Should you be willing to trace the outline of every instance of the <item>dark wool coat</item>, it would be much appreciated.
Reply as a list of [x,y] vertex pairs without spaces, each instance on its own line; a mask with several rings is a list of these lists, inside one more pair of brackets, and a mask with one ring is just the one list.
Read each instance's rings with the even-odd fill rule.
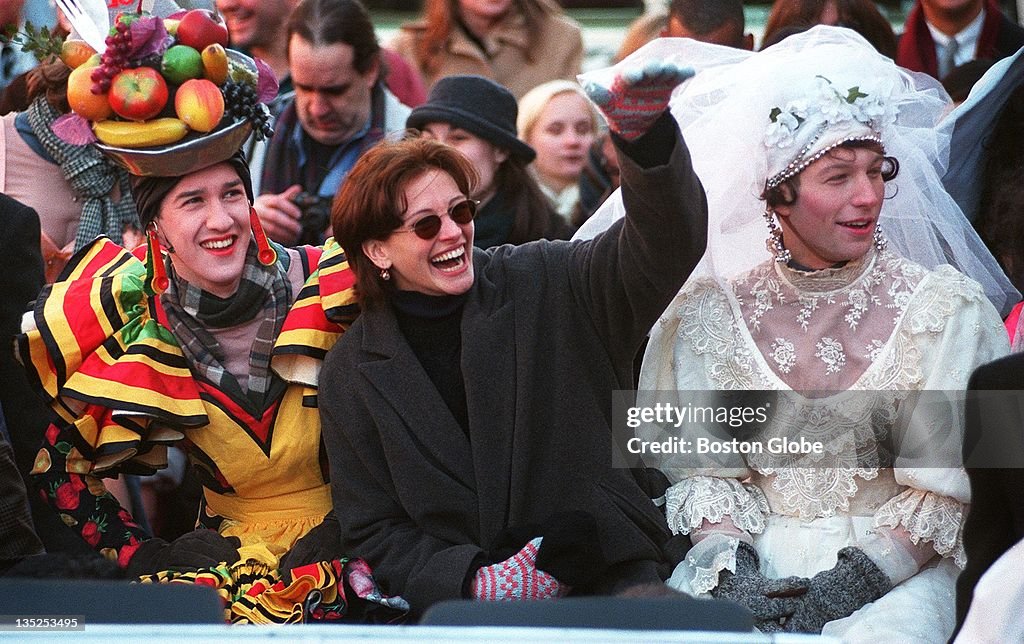
[[[907,18],[903,32],[898,39],[897,64],[913,71],[923,72],[938,78],[938,62],[934,41],[928,29],[920,1],[914,4]],[[1024,44],[1024,29],[1012,21],[1003,14],[998,3],[993,0],[986,0],[985,4],[986,16],[973,59],[990,59],[997,60],[1011,56]]]
[[957,581],[957,630],[962,626],[972,599],[974,588],[983,574],[1003,553],[1024,537],[1024,354],[1014,354],[984,365],[975,370],[969,382],[964,447],[963,451],[971,486],[971,502],[964,528],[964,544],[967,556],[967,564]]
[[12,349],[14,336],[19,330],[22,315],[43,286],[43,263],[39,247],[40,231],[39,217],[33,209],[5,195],[0,193],[0,294],[0,341],[6,349],[0,356],[0,432],[9,432],[21,448],[20,467],[16,465],[14,452],[7,436],[0,433],[0,573],[9,564],[23,557],[40,553],[43,549],[29,517],[26,487],[19,471],[27,473],[48,421],[45,405],[32,392],[23,369],[17,364]]
[[0,400],[20,470],[26,472],[32,467],[34,458],[43,439],[43,434],[51,419],[47,408],[30,387],[24,370],[16,360],[12,349],[15,335],[19,333],[22,317],[43,286],[43,261],[40,250],[40,220],[35,210],[4,194],[0,194],[0,294],[0,344],[4,349],[0,354]]
[[[329,455],[334,503],[346,553],[367,559],[386,593],[403,595],[417,612],[440,600],[460,598],[474,562],[506,527],[545,522],[552,514],[581,509],[597,519],[599,544],[610,567],[604,593],[635,582],[656,581],[669,573],[662,548],[670,535],[662,515],[626,469],[612,469],[611,391],[633,388],[631,361],[646,334],[703,255],[706,237],[706,201],[675,122],[666,115],[640,141],[620,146],[626,218],[590,242],[539,242],[472,253],[476,278],[463,310],[461,364],[468,408],[469,438],[460,428],[400,332],[390,306],[365,311],[327,356],[321,376],[319,395],[323,435]],[[640,167],[636,158],[656,159]]]

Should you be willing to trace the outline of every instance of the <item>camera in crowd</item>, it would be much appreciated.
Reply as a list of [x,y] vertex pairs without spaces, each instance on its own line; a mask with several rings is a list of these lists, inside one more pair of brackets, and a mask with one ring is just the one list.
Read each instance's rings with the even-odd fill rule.
[[330,224],[330,215],[332,202],[331,198],[307,192],[301,192],[291,200],[301,209],[301,215],[299,221],[302,228],[297,244],[320,245],[325,241],[327,230]]

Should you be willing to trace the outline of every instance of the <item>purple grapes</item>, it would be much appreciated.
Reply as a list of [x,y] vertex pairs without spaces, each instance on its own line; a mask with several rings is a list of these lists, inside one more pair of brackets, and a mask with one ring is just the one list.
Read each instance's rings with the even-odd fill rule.
[[107,92],[110,88],[112,80],[119,72],[129,66],[128,55],[131,49],[131,37],[129,26],[122,22],[118,21],[113,32],[105,38],[106,48],[102,55],[100,65],[92,72],[90,77],[93,82],[92,93],[101,94]]

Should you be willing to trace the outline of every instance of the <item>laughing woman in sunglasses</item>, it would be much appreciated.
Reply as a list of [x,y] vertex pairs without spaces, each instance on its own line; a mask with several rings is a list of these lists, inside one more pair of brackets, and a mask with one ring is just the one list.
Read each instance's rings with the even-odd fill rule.
[[[594,92],[606,113],[622,157],[623,193],[628,212],[624,221],[588,243],[541,241],[486,250],[473,249],[475,203],[469,200],[479,177],[468,160],[452,148],[426,138],[382,145],[362,156],[333,204],[333,233],[347,250],[363,313],[324,361],[320,392],[321,423],[332,474],[332,494],[341,525],[343,548],[369,560],[385,592],[404,596],[416,614],[444,599],[510,600],[611,593],[639,584],[659,584],[668,572],[664,546],[669,536],[663,517],[627,469],[612,469],[611,397],[613,390],[632,388],[631,361],[645,334],[704,253],[706,199],[674,122],[651,104],[666,105],[672,88],[691,74],[689,70],[670,66],[616,79],[611,89]],[[635,109],[641,93],[645,110]]]

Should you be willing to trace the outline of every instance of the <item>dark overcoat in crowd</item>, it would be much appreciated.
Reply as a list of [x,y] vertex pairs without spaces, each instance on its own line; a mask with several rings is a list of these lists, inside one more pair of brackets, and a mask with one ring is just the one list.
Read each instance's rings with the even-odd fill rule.
[[506,528],[543,524],[559,513],[582,510],[597,521],[597,539],[608,574],[593,592],[613,592],[632,583],[658,581],[670,572],[663,548],[670,535],[662,513],[642,490],[629,469],[612,468],[612,391],[633,388],[632,360],[643,339],[700,259],[706,245],[706,200],[674,121],[666,115],[641,140],[620,146],[625,203],[630,215],[590,242],[540,242],[473,253],[476,281],[467,296],[461,322],[461,359],[469,421],[468,436],[458,424],[403,337],[390,306],[367,309],[327,356],[319,383],[322,429],[329,455],[335,509],[342,528],[344,552],[366,558],[387,593],[404,595],[417,613],[437,601],[462,597],[483,554]]

